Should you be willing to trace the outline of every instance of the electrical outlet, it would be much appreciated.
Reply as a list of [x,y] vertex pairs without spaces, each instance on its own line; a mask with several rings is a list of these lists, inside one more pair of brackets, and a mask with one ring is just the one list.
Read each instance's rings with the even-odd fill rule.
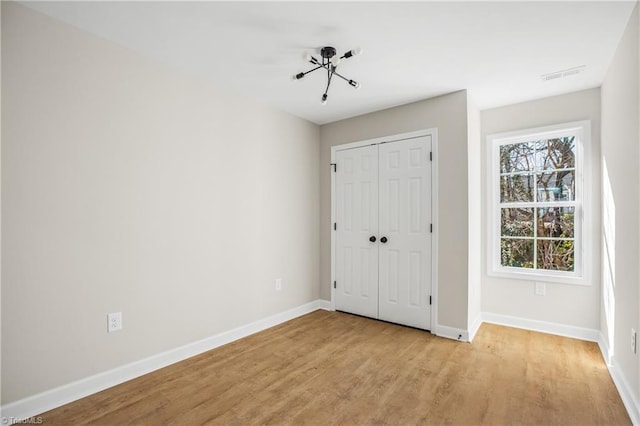
[[544,296],[546,295],[546,287],[545,283],[541,282],[536,282],[535,285],[535,295]]
[[632,329],[631,332],[631,349],[634,354],[637,353],[637,334],[636,330]]
[[121,311],[116,313],[111,313],[107,315],[108,323],[108,332],[112,332],[122,330],[123,326],[122,325],[122,315]]
[[277,291],[281,291],[282,289],[282,280],[283,279],[279,278],[275,280],[275,288]]

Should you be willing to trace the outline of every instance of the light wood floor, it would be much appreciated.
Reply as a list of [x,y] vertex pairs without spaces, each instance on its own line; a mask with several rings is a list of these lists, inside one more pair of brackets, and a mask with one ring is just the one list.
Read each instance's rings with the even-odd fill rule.
[[419,424],[474,425],[528,424],[533,425],[627,425],[631,423],[607,370],[596,344],[577,340],[488,324],[483,325],[471,345],[432,336],[426,332],[336,312],[317,311],[310,314],[43,414],[43,425],[71,425],[94,424],[113,425],[286,424],[341,425],[374,424],[410,425]]

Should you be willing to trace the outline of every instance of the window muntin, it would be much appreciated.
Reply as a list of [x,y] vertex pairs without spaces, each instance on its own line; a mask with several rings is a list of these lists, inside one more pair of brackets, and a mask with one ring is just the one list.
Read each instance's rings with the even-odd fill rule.
[[489,136],[492,157],[490,160],[492,193],[490,238],[490,272],[565,278],[582,278],[582,186],[583,142],[588,130],[588,122],[579,122],[577,126],[571,125],[513,133],[506,136]]

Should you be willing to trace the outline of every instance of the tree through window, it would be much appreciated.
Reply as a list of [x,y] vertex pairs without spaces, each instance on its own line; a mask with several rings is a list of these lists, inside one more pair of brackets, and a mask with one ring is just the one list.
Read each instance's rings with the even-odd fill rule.
[[512,137],[490,137],[493,157],[490,162],[495,191],[491,214],[494,218],[494,234],[492,251],[496,257],[494,264],[497,268],[519,272],[556,273],[574,275],[578,272],[581,253],[580,214],[582,207],[580,194],[581,156],[582,129],[569,128],[542,132],[522,132]]

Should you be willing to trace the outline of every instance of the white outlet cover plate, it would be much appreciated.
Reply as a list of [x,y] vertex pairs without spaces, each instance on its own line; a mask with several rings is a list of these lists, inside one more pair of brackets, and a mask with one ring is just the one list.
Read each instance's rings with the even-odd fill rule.
[[121,312],[117,312],[115,313],[111,313],[107,315],[108,319],[108,332],[112,332],[122,330],[122,314]]

